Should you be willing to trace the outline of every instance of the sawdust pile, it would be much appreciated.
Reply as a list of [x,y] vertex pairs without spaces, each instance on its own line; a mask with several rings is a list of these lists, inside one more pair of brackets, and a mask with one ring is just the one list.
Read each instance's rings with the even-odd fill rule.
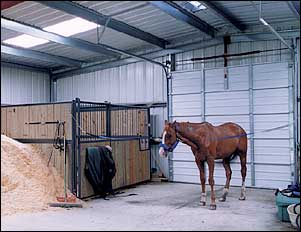
[[52,202],[56,202],[56,196],[64,196],[64,183],[63,179],[54,168],[50,164],[47,168],[47,156],[43,155],[40,150],[32,145],[23,144],[12,139],[4,135],[1,135],[1,215],[8,215],[20,212],[34,212],[49,209],[48,203]]

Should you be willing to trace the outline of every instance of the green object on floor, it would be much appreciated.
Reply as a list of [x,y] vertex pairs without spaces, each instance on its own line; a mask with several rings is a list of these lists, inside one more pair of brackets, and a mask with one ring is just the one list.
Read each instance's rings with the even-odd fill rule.
[[287,207],[292,204],[295,204],[300,203],[300,198],[298,197],[290,197],[286,196],[279,192],[278,192],[276,196],[276,206],[278,207],[278,211],[277,215],[279,220],[286,222],[290,222],[289,216],[287,211]]

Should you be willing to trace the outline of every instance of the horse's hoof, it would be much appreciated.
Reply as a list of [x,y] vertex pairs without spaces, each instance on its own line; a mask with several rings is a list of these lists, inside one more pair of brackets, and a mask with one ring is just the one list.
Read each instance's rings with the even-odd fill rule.
[[213,205],[211,203],[209,209],[212,210],[216,210],[216,205]]
[[222,197],[220,198],[219,199],[220,202],[225,202],[226,200],[226,198],[224,197]]
[[239,196],[239,200],[245,200],[247,198],[245,196],[241,196],[240,198]]
[[204,202],[200,201],[199,204],[201,206],[205,206],[206,204],[206,202]]

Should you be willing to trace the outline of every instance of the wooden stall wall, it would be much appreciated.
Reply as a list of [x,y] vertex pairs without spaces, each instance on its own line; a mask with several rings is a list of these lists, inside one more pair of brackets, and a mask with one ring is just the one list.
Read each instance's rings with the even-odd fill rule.
[[66,139],[68,140],[72,139],[72,128],[71,103],[61,103],[59,104],[25,105],[15,106],[11,106],[1,107],[1,133],[15,139],[53,139],[55,135],[56,128],[56,124],[27,124],[32,122],[61,121],[65,121],[66,135]]
[[[59,150],[53,149],[52,141],[54,138],[56,130],[56,124],[28,124],[29,122],[66,121],[66,138],[69,142],[66,152],[67,156],[67,187],[71,189],[71,164],[72,151],[71,147],[72,133],[72,113],[71,115],[72,102],[68,103],[42,104],[10,106],[1,107],[1,133],[6,135],[14,139],[47,139],[48,143],[35,143],[34,145],[44,153],[45,159],[49,159],[52,149],[53,153],[49,164],[54,167],[63,178],[64,174],[64,155],[59,153]],[[116,141],[112,140],[111,145],[113,149],[113,156],[117,170],[116,175],[113,180],[113,188],[116,189],[128,186],[150,180],[150,150],[140,151],[139,146],[139,139],[128,138],[128,140]],[[111,132],[111,136],[148,136],[148,112],[146,109],[130,108],[121,108],[114,109],[110,112]],[[107,114],[105,110],[92,112],[81,112],[81,119],[80,123],[81,129],[81,135],[85,135],[86,132],[97,135],[107,135],[106,126]],[[86,178],[84,173],[86,154],[86,148],[92,146],[98,146],[111,144],[108,142],[86,142],[84,138],[80,144],[81,149],[80,153],[81,159],[81,198],[94,195],[93,189]]]
[[[116,174],[112,182],[114,191],[115,190],[122,187],[128,186],[149,180],[150,180],[150,155],[149,151],[139,151],[139,140],[132,140],[128,141],[117,141],[111,142],[111,146],[113,150],[112,154],[115,162],[116,168]],[[81,181],[81,198],[88,197],[94,195],[93,189],[86,177],[84,173],[85,164],[86,158],[86,148],[91,147],[109,145],[109,142],[101,142],[97,143],[89,143],[81,144],[81,172],[82,176]]]

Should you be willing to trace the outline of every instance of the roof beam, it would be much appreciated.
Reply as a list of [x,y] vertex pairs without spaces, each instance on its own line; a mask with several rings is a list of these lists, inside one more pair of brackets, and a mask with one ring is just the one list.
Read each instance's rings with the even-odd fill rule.
[[36,37],[41,38],[57,43],[65,45],[92,52],[97,53],[108,56],[119,57],[119,54],[115,52],[111,51],[108,50],[104,45],[98,44],[94,44],[87,41],[75,38],[67,37],[62,36],[51,32],[48,32],[40,28],[29,25],[9,19],[5,17],[1,16],[1,27],[7,28],[7,29],[11,30],[30,35]]
[[246,26],[244,25],[235,18],[232,16],[226,13],[225,10],[219,7],[214,3],[210,1],[201,1],[201,3],[205,6],[220,18],[228,24],[235,28],[237,31],[242,32],[246,29]]
[[67,58],[59,56],[52,55],[45,53],[27,49],[21,48],[17,48],[10,46],[2,44],[1,45],[1,53],[4,53],[16,56],[26,57],[29,58],[41,60],[51,62],[68,66],[73,67],[81,67],[82,63],[80,61]]
[[150,3],[171,16],[192,26],[209,35],[213,38],[215,33],[215,28],[210,25],[193,14],[183,8],[175,3],[171,1],[150,1]]
[[20,3],[25,2],[23,1],[1,1],[1,10],[4,10],[14,6]]
[[297,19],[300,20],[300,2],[298,1],[287,1],[287,3],[289,7]]
[[31,71],[35,71],[42,72],[50,74],[50,69],[41,67],[33,66],[27,64],[19,63],[20,62],[16,63],[15,63],[6,59],[2,59],[1,57],[1,66],[9,67],[13,68],[17,68],[26,69]]
[[100,25],[106,25],[107,22],[107,27],[126,34],[133,37],[137,38],[154,45],[164,48],[169,42],[167,41],[147,32],[141,30],[137,28],[127,24],[121,21],[119,21],[109,16],[100,13],[94,10],[81,5],[74,2],[68,1],[38,1],[39,3],[64,12],[93,22]]
[[90,50],[88,51],[97,52],[103,54],[104,52],[108,54],[112,53],[113,55],[118,54],[122,54],[123,55],[132,57],[137,60],[142,60],[150,62],[158,65],[164,68],[166,72],[165,66],[159,62],[129,52],[103,44],[94,44],[87,41],[74,38],[66,37],[50,32],[45,31],[39,28],[27,25],[26,24],[11,20],[1,16],[1,26],[5,28],[23,33],[55,42],[67,45],[81,49]]
[[[58,79],[63,78],[74,75],[96,71],[120,66],[125,65],[136,62],[133,58],[124,58],[126,59],[110,61],[105,63],[85,63],[81,69],[58,70],[51,73],[54,79]],[[163,50],[161,50],[146,54],[142,54],[140,55],[149,59],[152,59],[164,56],[169,54],[173,54],[198,49],[206,48],[223,44],[223,35],[217,38],[200,41],[196,41],[190,44],[181,45],[177,46],[170,46],[170,48]],[[271,33],[267,32],[255,32],[248,34],[238,34],[230,36],[233,43],[242,42],[249,42],[255,40],[270,40],[275,38]],[[290,31],[278,31],[285,39],[294,38],[298,37],[300,34],[300,30],[294,30]]]

